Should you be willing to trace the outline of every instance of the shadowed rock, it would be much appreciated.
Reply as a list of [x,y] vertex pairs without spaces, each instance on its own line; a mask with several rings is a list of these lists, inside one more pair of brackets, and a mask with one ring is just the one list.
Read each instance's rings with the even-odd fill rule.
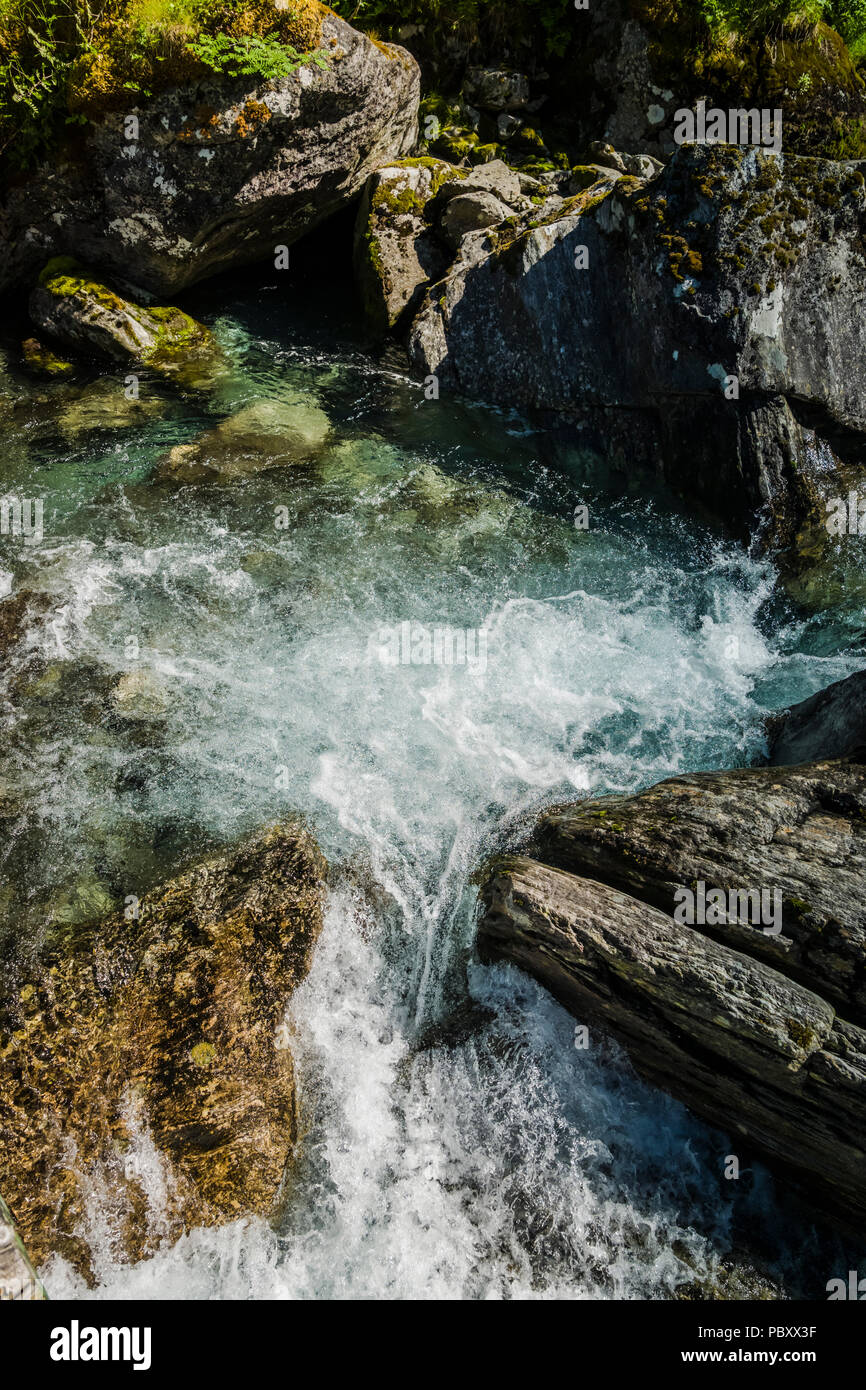
[[859,306],[866,292],[866,186],[861,171],[843,163],[768,154],[732,146],[682,146],[662,173],[648,182],[627,176],[580,191],[548,218],[534,214],[488,232],[482,253],[459,259],[446,280],[431,289],[412,327],[408,346],[416,367],[451,388],[511,406],[534,408],[577,426],[581,445],[628,474],[637,466],[663,475],[672,487],[742,534],[754,534],[756,512],[767,512],[766,539],[783,545],[795,563],[803,529],[816,521],[826,543],[825,498],[847,491],[847,478],[866,462],[866,331]]
[[847,758],[860,763],[866,762],[866,672],[857,672],[846,679],[836,682],[794,706],[774,724],[770,734],[770,762],[773,766],[800,764],[820,758]]

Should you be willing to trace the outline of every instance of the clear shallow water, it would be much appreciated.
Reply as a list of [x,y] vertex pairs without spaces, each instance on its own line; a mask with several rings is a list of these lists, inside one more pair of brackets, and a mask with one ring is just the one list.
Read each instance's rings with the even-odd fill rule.
[[[299,278],[289,290],[252,282],[204,291],[196,308],[218,326],[235,371],[210,403],[165,402],[118,428],[81,429],[81,406],[49,403],[40,425],[20,431],[1,464],[3,489],[46,498],[46,542],[28,555],[6,543],[0,563],[54,596],[51,619],[32,627],[27,661],[6,675],[6,785],[35,807],[6,851],[9,882],[26,869],[35,922],[47,896],[70,917],[143,891],[185,856],[297,809],[308,817],[334,869],[325,930],[309,977],[290,1003],[286,1028],[300,1072],[306,1133],[282,1230],[255,1221],[193,1234],[132,1269],[113,1261],[109,1194],[94,1191],[90,1228],[99,1295],[157,1297],[667,1297],[689,1281],[718,1279],[720,1259],[737,1267],[730,1292],[745,1294],[754,1260],[787,1292],[822,1297],[826,1279],[807,1220],[780,1204],[761,1169],[728,1184],[720,1176],[731,1143],[637,1080],[614,1043],[574,1050],[574,1021],[525,976],[474,961],[475,870],[546,802],[640,786],[680,771],[746,763],[761,747],[759,717],[863,665],[850,634],[863,630],[862,614],[805,625],[774,600],[772,573],[632,483],[625,492],[590,484],[576,457],[501,413],[423,397],[394,352],[378,356],[358,340],[345,304]],[[220,486],[174,487],[147,481],[165,451],[258,399],[291,409],[301,400],[326,412],[333,432],[315,460]],[[484,631],[487,666],[384,665],[375,654],[384,630],[405,621]],[[135,722],[103,714],[114,682],[143,671],[159,717]],[[52,1296],[88,1293],[69,1268],[55,1262],[45,1271]],[[149,1155],[158,1245],[159,1162]],[[571,524],[577,502],[590,505],[590,531]]]

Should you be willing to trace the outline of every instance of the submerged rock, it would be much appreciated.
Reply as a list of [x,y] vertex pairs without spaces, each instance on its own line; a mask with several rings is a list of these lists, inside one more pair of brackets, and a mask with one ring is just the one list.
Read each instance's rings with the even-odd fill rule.
[[144,308],[124,298],[92,278],[66,257],[48,263],[29,299],[29,314],[35,325],[68,348],[145,368],[184,387],[210,387],[225,366],[219,346],[211,331],[179,309],[171,306]]
[[294,400],[283,398],[258,400],[243,408],[191,443],[176,446],[157,464],[155,480],[188,483],[213,481],[228,482],[272,468],[296,465],[316,458],[324,448],[331,433],[329,417],[310,397],[300,395]]
[[65,378],[73,375],[76,369],[73,363],[60,357],[36,338],[30,337],[22,342],[22,357],[27,370],[35,376],[51,379]]
[[57,1252],[86,1272],[89,1260],[85,1221],[90,1194],[103,1188],[110,1195],[101,1214],[120,1257],[138,1258],[162,1239],[177,1238],[185,1229],[273,1211],[297,1134],[293,1064],[277,1035],[288,996],[305,974],[320,926],[324,861],[308,832],[295,823],[264,830],[247,842],[193,867],[112,917],[54,933],[27,982],[7,971],[0,1000],[0,1181],[35,1261]]
[[416,141],[420,79],[417,64],[404,49],[374,41],[353,29],[326,7],[307,3],[307,14],[316,10],[320,63],[308,62],[289,76],[269,81],[256,74],[240,78],[201,73],[136,105],[137,139],[129,140],[126,107],[97,116],[84,132],[75,161],[58,158],[7,193],[0,211],[0,292],[29,279],[48,256],[67,252],[128,284],[165,296],[229,268],[274,257],[277,246],[289,245],[355,198],[374,169],[409,152]]
[[730,146],[682,146],[662,173],[647,182],[628,176],[592,185],[540,222],[532,215],[492,230],[427,298],[409,333],[410,355],[423,375],[436,374],[442,386],[512,406],[535,408],[575,425],[582,447],[627,470],[662,471],[669,484],[742,534],[755,534],[755,513],[766,510],[765,540],[793,547],[796,532],[816,509],[816,468],[827,482],[842,455],[861,469],[866,458],[866,330],[857,307],[866,290],[863,235],[866,224],[866,188],[861,173],[845,164],[768,154]]
[[[484,886],[478,948],[484,957],[509,960],[539,978],[579,1020],[608,1026],[628,1049],[637,1070],[713,1124],[742,1137],[743,1147],[763,1156],[837,1222],[862,1234],[866,1229],[866,1026],[866,914],[861,900],[866,861],[866,768],[826,762],[796,769],[760,769],[673,778],[640,794],[589,801],[543,815],[530,848],[533,858],[516,856],[495,865]],[[722,910],[682,912],[687,889],[693,905],[709,902],[712,889],[721,890]],[[755,916],[762,888],[768,904],[781,900],[781,915]]]
[[6,658],[10,652],[22,639],[31,625],[40,619],[50,606],[51,600],[49,595],[30,588],[21,588],[0,600],[0,657]]
[[168,692],[164,684],[154,673],[146,669],[128,672],[120,677],[110,695],[113,709],[124,718],[137,721],[148,721],[162,718],[167,713],[170,701]]
[[138,427],[164,413],[167,408],[167,400],[163,395],[148,391],[136,398],[127,396],[122,375],[101,377],[57,403],[54,419],[61,434],[73,440],[92,431],[125,429]]
[[780,718],[774,719],[770,735],[770,762],[773,766],[799,764],[823,758],[847,758],[860,763],[866,762],[866,670],[837,682],[793,706]]

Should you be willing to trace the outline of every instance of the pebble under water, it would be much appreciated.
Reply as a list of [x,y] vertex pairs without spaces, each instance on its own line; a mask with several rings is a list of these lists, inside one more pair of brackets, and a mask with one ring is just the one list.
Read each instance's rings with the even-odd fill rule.
[[[722,1177],[731,1142],[637,1079],[618,1045],[595,1032],[588,1052],[574,1048],[574,1019],[517,970],[480,965],[473,953],[477,871],[486,856],[518,837],[541,806],[565,799],[638,788],[678,772],[745,764],[761,750],[761,716],[862,666],[862,613],[807,623],[778,600],[772,568],[696,522],[640,479],[598,479],[573,450],[506,413],[445,398],[429,402],[397,352],[364,343],[346,287],[296,252],[292,274],[237,277],[196,292],[184,305],[215,327],[234,365],[231,377],[205,402],[147,396],[124,414],[115,380],[97,380],[76,397],[52,386],[0,460],[3,491],[45,498],[45,542],[29,551],[4,539],[0,566],[56,600],[51,622],[34,622],[19,667],[4,671],[4,780],[31,808],[5,855],[4,911],[24,899],[35,922],[47,901],[68,920],[124,903],[196,853],[297,810],[306,816],[333,868],[325,926],[310,975],[291,1000],[285,1026],[300,1074],[304,1137],[280,1229],[253,1219],[160,1245],[159,1206],[167,1176],[145,1132],[138,1142],[151,1200],[153,1255],[134,1267],[118,1261],[110,1194],[94,1179],[88,1226],[96,1289],[56,1258],[42,1271],[52,1297],[460,1297],[665,1298],[682,1295],[823,1297],[832,1240],[756,1165],[735,1184]],[[314,461],[215,484],[159,485],[149,475],[167,450],[256,401],[275,413],[321,409],[332,433]],[[406,622],[483,632],[487,661],[458,666],[382,663],[381,634]],[[142,672],[152,719],[96,720],[93,702],[130,670]],[[33,942],[7,925],[8,949],[25,954]],[[576,505],[589,506],[589,530],[574,527]]]

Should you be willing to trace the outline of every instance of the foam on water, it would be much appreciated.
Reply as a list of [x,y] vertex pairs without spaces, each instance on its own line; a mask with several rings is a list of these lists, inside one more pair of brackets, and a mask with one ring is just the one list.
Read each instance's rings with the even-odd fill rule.
[[[99,692],[129,670],[148,672],[166,708],[148,728],[89,720],[71,700],[19,699],[8,715],[11,780],[32,799],[66,875],[97,881],[114,901],[147,888],[180,844],[223,841],[298,808],[306,814],[334,868],[325,929],[309,976],[289,1004],[286,1029],[299,1071],[305,1134],[279,1230],[253,1219],[160,1246],[160,1193],[168,1180],[144,1129],[137,1142],[151,1200],[154,1256],[131,1268],[117,1261],[109,1193],[95,1192],[89,1228],[100,1297],[667,1297],[686,1281],[713,1277],[747,1228],[781,1284],[797,1272],[768,1177],[758,1170],[737,1186],[720,1177],[729,1142],[638,1081],[617,1046],[595,1034],[589,1052],[574,1049],[574,1021],[535,984],[509,968],[480,966],[472,953],[477,866],[552,800],[638,787],[679,771],[744,763],[759,748],[764,689],[796,699],[859,665],[856,655],[811,655],[801,629],[773,607],[771,570],[655,505],[594,493],[588,533],[570,524],[577,486],[546,466],[541,439],[490,413],[427,403],[399,374],[355,353],[323,362],[315,342],[286,348],[266,324],[253,334],[239,312],[221,323],[238,365],[237,400],[304,391],[330,412],[335,434],[315,466],[260,475],[228,488],[166,489],[103,481],[118,457],[116,440],[84,444],[57,485],[56,532],[28,563],[29,581],[59,597],[49,620],[30,629],[30,650]],[[405,621],[485,632],[486,666],[385,665],[376,654],[382,631]],[[44,1273],[53,1296],[89,1294],[72,1270],[55,1260]],[[164,421],[129,444],[139,465],[166,448]],[[202,421],[176,419],[177,437],[187,438]],[[274,530],[275,506],[288,508],[288,528]]]

